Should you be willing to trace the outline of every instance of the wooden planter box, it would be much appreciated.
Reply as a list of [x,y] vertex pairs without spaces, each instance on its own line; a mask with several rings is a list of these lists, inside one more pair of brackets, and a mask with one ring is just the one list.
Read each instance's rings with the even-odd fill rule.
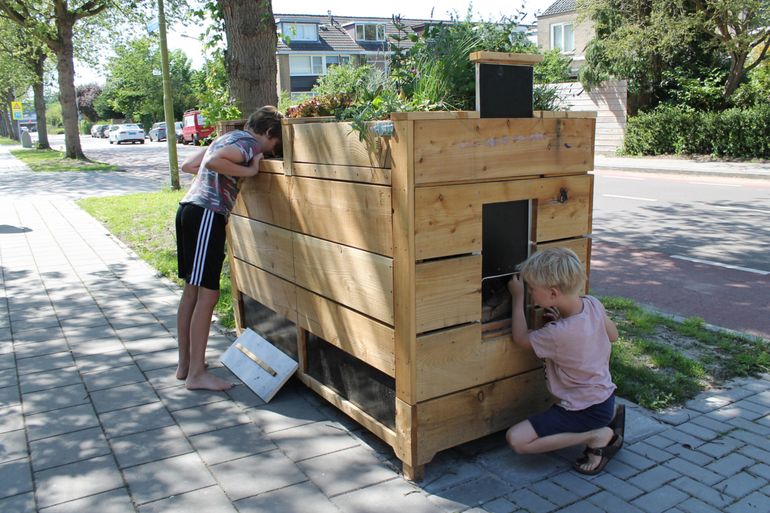
[[509,427],[549,403],[541,362],[531,353],[513,346],[509,325],[496,333],[482,323],[483,210],[489,204],[525,201],[531,214],[524,220],[530,251],[551,246],[570,246],[589,266],[593,177],[586,172],[592,169],[595,119],[585,113],[536,113],[533,119],[479,119],[477,113],[393,113],[393,134],[363,144],[349,124],[286,119],[284,126],[284,159],[264,161],[259,175],[245,181],[227,230],[238,331],[251,326],[300,361],[298,379],[392,446],[408,478],[420,479],[424,466],[439,451]]

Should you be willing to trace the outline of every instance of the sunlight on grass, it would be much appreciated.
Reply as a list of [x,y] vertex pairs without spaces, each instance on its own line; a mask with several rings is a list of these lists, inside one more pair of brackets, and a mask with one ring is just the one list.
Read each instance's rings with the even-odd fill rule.
[[[183,286],[184,282],[177,277],[176,243],[175,234],[175,217],[178,204],[186,191],[175,191],[167,190],[155,193],[143,193],[119,196],[78,200],[78,204],[91,215],[105,225],[109,231],[128,246],[162,275]],[[234,323],[228,262],[226,258],[220,283],[220,298],[216,309],[220,324],[231,329]]]
[[750,337],[709,330],[703,319],[695,317],[678,322],[668,317],[644,310],[629,299],[614,297],[602,297],[602,302],[617,325],[620,333],[620,339],[614,344],[610,363],[613,380],[618,385],[618,394],[648,408],[657,409],[683,403],[707,387],[731,378],[758,374],[770,370],[770,342]]
[[17,145],[21,144],[19,142],[6,137],[0,137],[0,145]]
[[14,156],[25,163],[31,169],[36,172],[58,172],[101,171],[116,171],[120,169],[118,166],[94,161],[84,161],[64,158],[64,153],[56,150],[15,149],[10,151]]

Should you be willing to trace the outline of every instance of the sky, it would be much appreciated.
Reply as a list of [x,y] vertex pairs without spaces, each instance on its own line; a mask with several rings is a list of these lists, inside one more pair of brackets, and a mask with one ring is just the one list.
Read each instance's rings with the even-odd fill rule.
[[[507,3],[496,0],[394,0],[381,3],[353,3],[348,0],[326,0],[322,2],[315,0],[272,0],[273,13],[286,14],[325,14],[329,9],[333,15],[387,17],[397,13],[406,18],[433,19],[449,19],[449,13],[457,11],[463,18],[471,3],[474,18],[499,19],[504,15],[513,16],[520,10],[528,14],[524,21],[528,23],[534,21],[534,15],[544,10],[556,0],[517,0]],[[171,26],[168,32],[168,44],[170,49],[182,49],[192,61],[192,67],[199,70],[204,60],[202,47],[197,38],[201,30],[195,27]],[[100,70],[76,63],[76,84],[96,83],[103,84],[105,79]]]

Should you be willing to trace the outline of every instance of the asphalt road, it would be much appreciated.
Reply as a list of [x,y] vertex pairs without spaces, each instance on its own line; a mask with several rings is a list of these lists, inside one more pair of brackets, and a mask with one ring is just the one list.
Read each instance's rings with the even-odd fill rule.
[[622,171],[596,171],[594,203],[591,288],[594,293],[626,296],[669,313],[701,317],[709,323],[770,339],[770,181],[730,178],[621,172]]

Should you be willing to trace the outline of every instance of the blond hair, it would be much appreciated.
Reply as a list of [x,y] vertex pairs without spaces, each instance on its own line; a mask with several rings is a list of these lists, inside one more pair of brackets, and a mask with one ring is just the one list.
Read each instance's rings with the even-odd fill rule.
[[583,266],[574,251],[564,248],[549,248],[535,253],[518,266],[522,277],[527,283],[540,287],[558,289],[565,294],[578,294],[582,292],[585,281],[585,272]]

